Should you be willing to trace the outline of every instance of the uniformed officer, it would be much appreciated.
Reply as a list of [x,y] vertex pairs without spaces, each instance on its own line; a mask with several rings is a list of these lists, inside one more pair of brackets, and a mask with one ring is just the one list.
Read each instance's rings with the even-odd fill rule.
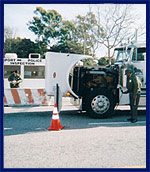
[[19,88],[19,84],[23,81],[22,80],[21,76],[20,76],[18,71],[16,70],[8,77],[8,81],[10,82],[10,88]]
[[133,123],[137,122],[137,109],[139,102],[140,98],[141,86],[141,82],[138,77],[134,74],[133,70],[129,68],[129,69],[126,70],[125,73],[127,76],[127,91],[123,93],[125,93],[125,94],[129,93],[130,105],[131,114],[131,118],[130,118],[127,120]]

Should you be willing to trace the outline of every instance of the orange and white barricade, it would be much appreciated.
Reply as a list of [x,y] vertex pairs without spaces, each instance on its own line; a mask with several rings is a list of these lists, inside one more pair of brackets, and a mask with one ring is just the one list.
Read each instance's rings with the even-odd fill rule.
[[13,88],[11,89],[4,89],[4,105],[12,106],[21,105],[49,105],[49,97],[44,93],[44,89],[27,89],[17,88]]

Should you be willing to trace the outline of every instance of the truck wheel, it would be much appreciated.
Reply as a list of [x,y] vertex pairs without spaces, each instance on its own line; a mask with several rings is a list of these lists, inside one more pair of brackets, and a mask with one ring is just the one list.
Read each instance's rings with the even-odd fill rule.
[[86,101],[86,110],[90,117],[95,118],[106,118],[110,117],[113,113],[115,105],[113,98],[113,95],[110,93],[111,92],[105,89],[100,89],[102,90],[97,89],[97,90],[90,91],[92,92],[87,96]]

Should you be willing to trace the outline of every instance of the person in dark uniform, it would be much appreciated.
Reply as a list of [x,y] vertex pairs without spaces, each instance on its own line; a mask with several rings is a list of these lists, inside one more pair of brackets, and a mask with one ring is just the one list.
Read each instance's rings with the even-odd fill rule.
[[126,70],[125,73],[127,76],[127,90],[128,91],[122,92],[126,94],[129,93],[130,105],[131,114],[131,118],[130,118],[127,120],[133,123],[137,122],[137,110],[140,98],[141,86],[141,82],[138,77],[134,74],[133,70],[129,68],[129,69]]
[[10,88],[19,88],[19,84],[23,81],[22,80],[21,76],[20,76],[18,71],[16,70],[8,77],[8,81],[10,82]]

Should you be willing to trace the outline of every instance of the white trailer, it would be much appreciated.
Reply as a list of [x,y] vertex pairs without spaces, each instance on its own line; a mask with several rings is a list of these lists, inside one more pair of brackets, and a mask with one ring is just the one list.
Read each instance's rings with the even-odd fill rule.
[[74,99],[73,101],[74,103],[79,102],[80,110],[85,110],[93,118],[104,118],[108,117],[113,114],[114,109],[116,105],[129,105],[129,95],[122,94],[121,89],[126,89],[126,78],[125,71],[128,65],[132,66],[135,73],[141,79],[142,85],[142,91],[140,105],[146,106],[146,48],[145,44],[132,44],[119,47],[115,49],[116,58],[116,62],[114,65],[106,66],[105,68],[101,67],[84,67],[82,60],[89,58],[93,58],[91,56],[72,54],[58,53],[50,52],[46,53],[45,79],[45,89],[48,96],[54,96],[55,92],[56,85],[58,84],[60,91],[60,97],[70,95]]
[[6,53],[4,59],[4,89],[10,89],[10,85],[8,79],[8,78],[11,74],[13,71],[18,70],[20,74],[23,81],[20,85],[20,88],[24,89],[25,88],[36,89],[40,88],[44,89],[45,87],[45,59],[41,59],[40,54],[34,53],[29,54],[29,57],[25,58],[18,58],[16,53]]
[[[31,106],[47,105],[50,103],[49,99],[50,98],[45,95],[44,90],[45,92],[45,59],[41,59],[40,54],[34,53],[29,54],[29,57],[25,58],[18,58],[17,54],[13,53],[6,53],[4,59],[4,105],[7,106],[28,106],[33,105]],[[20,74],[23,81],[20,84],[20,88],[10,88],[10,84],[8,80],[8,78],[12,73],[12,72],[16,70],[18,70]]]

